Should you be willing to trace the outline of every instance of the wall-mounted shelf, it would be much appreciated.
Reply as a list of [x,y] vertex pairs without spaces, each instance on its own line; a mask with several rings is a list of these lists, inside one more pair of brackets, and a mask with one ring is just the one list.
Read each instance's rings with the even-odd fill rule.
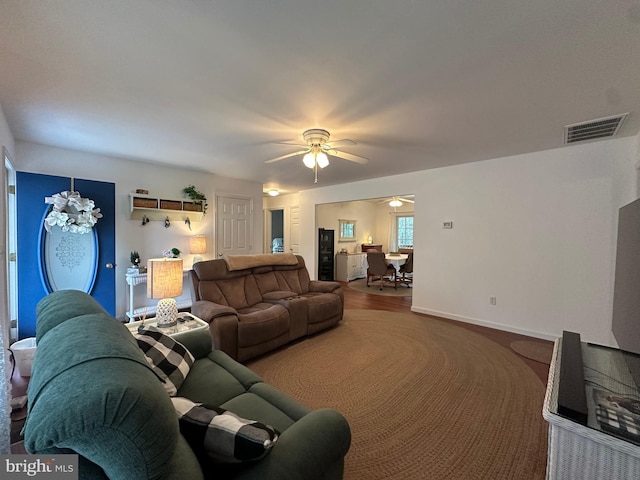
[[173,221],[180,220],[184,221],[188,218],[191,222],[196,221],[201,221],[203,216],[202,205],[189,200],[163,198],[140,194],[130,194],[130,199],[131,219],[140,220],[145,216],[150,220],[164,221],[167,217]]

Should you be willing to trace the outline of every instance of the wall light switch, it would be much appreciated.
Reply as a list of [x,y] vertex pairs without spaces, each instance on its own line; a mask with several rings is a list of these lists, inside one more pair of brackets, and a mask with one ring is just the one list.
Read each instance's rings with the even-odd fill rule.
[[453,227],[453,222],[451,221],[445,221],[447,222],[443,222],[443,224],[442,228],[445,229],[452,229]]

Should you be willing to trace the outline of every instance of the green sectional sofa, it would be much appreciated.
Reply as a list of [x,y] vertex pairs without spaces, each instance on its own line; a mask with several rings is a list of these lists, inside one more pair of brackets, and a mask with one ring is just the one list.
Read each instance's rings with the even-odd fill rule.
[[205,328],[176,334],[173,338],[184,344],[196,359],[177,395],[228,410],[242,417],[271,425],[280,432],[279,439],[264,458],[251,462],[222,464],[198,457],[181,434],[177,417],[171,399],[147,363],[133,336],[123,324],[108,315],[96,301],[83,292],[67,290],[50,294],[38,304],[36,330],[38,349],[28,390],[29,410],[24,430],[26,450],[31,453],[46,454],[78,453],[80,478],[133,480],[146,479],[170,479],[191,480],[207,478],[252,479],[342,479],[344,461],[351,439],[349,426],[342,414],[330,409],[310,410],[262,380],[255,374],[220,351],[212,350],[211,336]]

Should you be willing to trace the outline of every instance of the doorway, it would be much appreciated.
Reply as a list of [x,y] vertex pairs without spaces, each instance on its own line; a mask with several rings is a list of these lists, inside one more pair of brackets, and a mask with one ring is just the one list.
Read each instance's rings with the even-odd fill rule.
[[284,253],[284,209],[278,209],[276,210],[269,210],[270,218],[267,238],[267,253]]

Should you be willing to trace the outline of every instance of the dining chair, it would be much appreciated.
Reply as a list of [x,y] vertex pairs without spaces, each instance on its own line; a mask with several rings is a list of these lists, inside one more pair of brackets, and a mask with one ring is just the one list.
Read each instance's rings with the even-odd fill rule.
[[408,254],[407,259],[403,265],[401,265],[395,277],[395,282],[396,290],[398,283],[408,285],[406,286],[411,287],[413,280],[413,252]]
[[380,290],[383,290],[385,280],[393,284],[396,290],[397,286],[395,282],[396,274],[396,270],[394,266],[385,262],[385,253],[381,252],[367,251],[367,262],[368,264],[366,282],[367,287],[370,286],[369,281],[370,277],[380,278]]

